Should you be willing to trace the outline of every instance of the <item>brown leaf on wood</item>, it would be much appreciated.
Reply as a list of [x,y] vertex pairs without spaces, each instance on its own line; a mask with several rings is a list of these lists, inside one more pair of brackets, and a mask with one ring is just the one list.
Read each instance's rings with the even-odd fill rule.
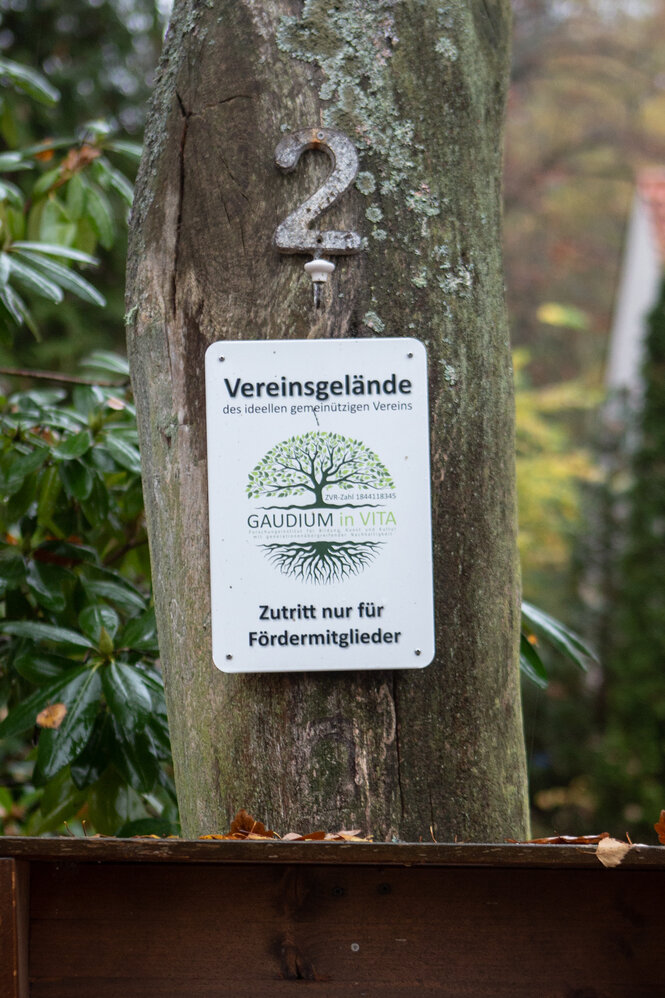
[[601,840],[609,838],[609,832],[605,832],[597,834],[578,836],[558,835],[554,836],[529,840],[524,840],[506,839],[505,842],[513,844],[538,844],[557,845],[561,844],[574,845],[587,845],[600,843]]
[[38,713],[36,720],[36,724],[43,728],[54,729],[58,729],[62,723],[67,713],[67,706],[63,703],[56,703],[46,707]]
[[[244,810],[240,810],[233,821],[229,833],[225,834],[210,834],[198,836],[203,840],[234,840],[238,841],[251,840],[259,840],[268,841],[281,838],[273,830],[266,829],[262,822],[256,820]],[[360,830],[343,830],[336,833],[327,833],[321,830],[305,834],[291,832],[284,836],[281,841],[292,842],[315,841],[339,841],[368,842],[372,840],[360,837]]]
[[330,833],[326,835],[326,840],[331,841],[343,841],[364,842],[368,842],[371,840],[360,836],[360,830],[343,830],[336,833]]
[[289,833],[283,837],[282,841],[323,841],[329,836],[323,831],[316,831],[302,835],[298,833]]
[[230,831],[230,835],[237,835],[241,837],[247,837],[251,835],[255,838],[276,838],[274,831],[265,828],[263,823],[256,820],[244,810],[240,810],[236,815],[231,825]]
[[607,868],[612,868],[620,865],[628,852],[635,847],[630,844],[608,837],[599,842],[596,852],[596,855],[600,862]]
[[660,817],[658,822],[654,824],[654,828],[658,835],[658,839],[660,843],[665,845],[665,810],[661,810]]

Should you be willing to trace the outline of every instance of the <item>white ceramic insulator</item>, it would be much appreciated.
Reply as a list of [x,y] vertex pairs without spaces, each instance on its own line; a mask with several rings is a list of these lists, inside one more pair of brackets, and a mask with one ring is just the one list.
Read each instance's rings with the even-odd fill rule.
[[332,273],[335,269],[335,264],[327,260],[321,259],[315,259],[304,264],[304,269],[310,276],[314,283],[325,283],[328,279],[328,275]]

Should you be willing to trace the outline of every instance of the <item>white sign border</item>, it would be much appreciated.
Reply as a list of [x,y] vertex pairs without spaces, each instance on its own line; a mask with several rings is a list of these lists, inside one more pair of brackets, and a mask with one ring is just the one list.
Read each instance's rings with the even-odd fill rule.
[[[205,352],[207,418],[212,640],[214,664],[222,671],[232,673],[313,672],[383,670],[422,668],[430,664],[434,657],[434,594],[432,560],[429,443],[429,415],[427,385],[427,356],[424,344],[411,336],[366,339],[216,341]],[[237,576],[239,559],[225,556],[234,543],[223,527],[225,509],[232,508],[225,502],[233,475],[222,473],[234,418],[238,428],[253,417],[240,415],[220,420],[220,384],[234,370],[232,386],[237,386],[235,364],[244,365],[245,377],[254,378],[248,360],[253,354],[259,368],[271,355],[283,370],[301,350],[308,366],[302,368],[312,377],[311,370],[321,370],[331,380],[338,375],[327,363],[316,367],[316,353],[342,356],[347,369],[355,373],[364,366],[352,359],[370,351],[394,368],[398,357],[415,361],[413,370],[420,372],[423,382],[417,394],[420,410],[414,424],[419,425],[411,453],[419,452],[419,460],[412,460],[417,489],[414,500],[417,505],[419,564],[415,569],[411,558],[410,571],[399,573],[404,583],[408,608],[419,620],[417,640],[412,640],[398,652],[375,662],[368,658],[367,645],[355,644],[353,659],[317,645],[312,646],[312,655],[319,658],[319,663],[297,664],[297,649],[288,648],[291,657],[287,663],[282,648],[269,648],[273,662],[265,660],[265,655],[248,655],[248,649],[229,637],[234,629],[238,615],[238,597],[228,598],[238,583],[246,594],[249,587],[247,581]],[[259,400],[238,395],[238,408],[269,403],[265,396]],[[261,568],[265,576],[275,571],[275,581],[284,587],[285,581],[265,559]],[[254,425],[265,431],[266,421],[278,419],[270,413],[254,417]],[[290,435],[306,432],[301,426],[288,426],[286,433]],[[346,622],[360,634],[357,620]],[[317,596],[331,591],[318,586]],[[223,401],[230,403],[228,386]],[[255,634],[261,634],[262,628],[257,621]],[[273,606],[272,600],[267,604],[259,601],[258,606]],[[386,578],[386,563],[379,568]],[[276,397],[275,403],[285,402],[283,398]],[[413,435],[414,421],[408,420]],[[236,484],[236,504],[240,501]],[[302,598],[296,605],[307,605]],[[377,630],[365,632],[377,636]],[[369,638],[369,652],[374,652]],[[307,598],[312,599],[312,586]],[[265,369],[258,376],[265,378]],[[382,621],[372,621],[374,627]]]

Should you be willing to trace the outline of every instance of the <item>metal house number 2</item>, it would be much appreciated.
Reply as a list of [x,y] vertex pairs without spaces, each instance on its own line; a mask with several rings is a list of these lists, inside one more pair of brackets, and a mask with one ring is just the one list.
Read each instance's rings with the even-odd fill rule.
[[[314,227],[315,223],[325,211],[337,202],[353,183],[358,171],[358,155],[350,139],[342,132],[332,129],[319,127],[303,129],[286,135],[279,143],[275,151],[275,162],[285,173],[295,170],[303,152],[312,149],[324,151],[332,161],[333,169],[323,184],[301,205],[281,222],[274,233],[274,245],[280,253],[310,254],[314,257],[355,254],[361,250],[361,237],[354,231],[324,230]],[[311,269],[312,265],[307,265],[308,271],[317,282]],[[322,283],[328,277],[318,277]],[[334,269],[333,264],[328,264],[330,270]]]

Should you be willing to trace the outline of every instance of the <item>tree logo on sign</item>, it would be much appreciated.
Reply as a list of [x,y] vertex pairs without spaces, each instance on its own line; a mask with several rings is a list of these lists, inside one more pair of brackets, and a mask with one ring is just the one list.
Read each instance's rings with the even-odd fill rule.
[[377,454],[361,441],[332,432],[312,431],[280,442],[270,449],[249,474],[246,488],[247,498],[256,502],[258,513],[248,519],[249,526],[266,540],[261,545],[270,561],[284,574],[306,582],[322,584],[337,582],[362,571],[378,554],[384,541],[377,537],[382,527],[385,535],[395,523],[394,513],[375,512],[384,506],[387,498],[394,497],[392,476]]

